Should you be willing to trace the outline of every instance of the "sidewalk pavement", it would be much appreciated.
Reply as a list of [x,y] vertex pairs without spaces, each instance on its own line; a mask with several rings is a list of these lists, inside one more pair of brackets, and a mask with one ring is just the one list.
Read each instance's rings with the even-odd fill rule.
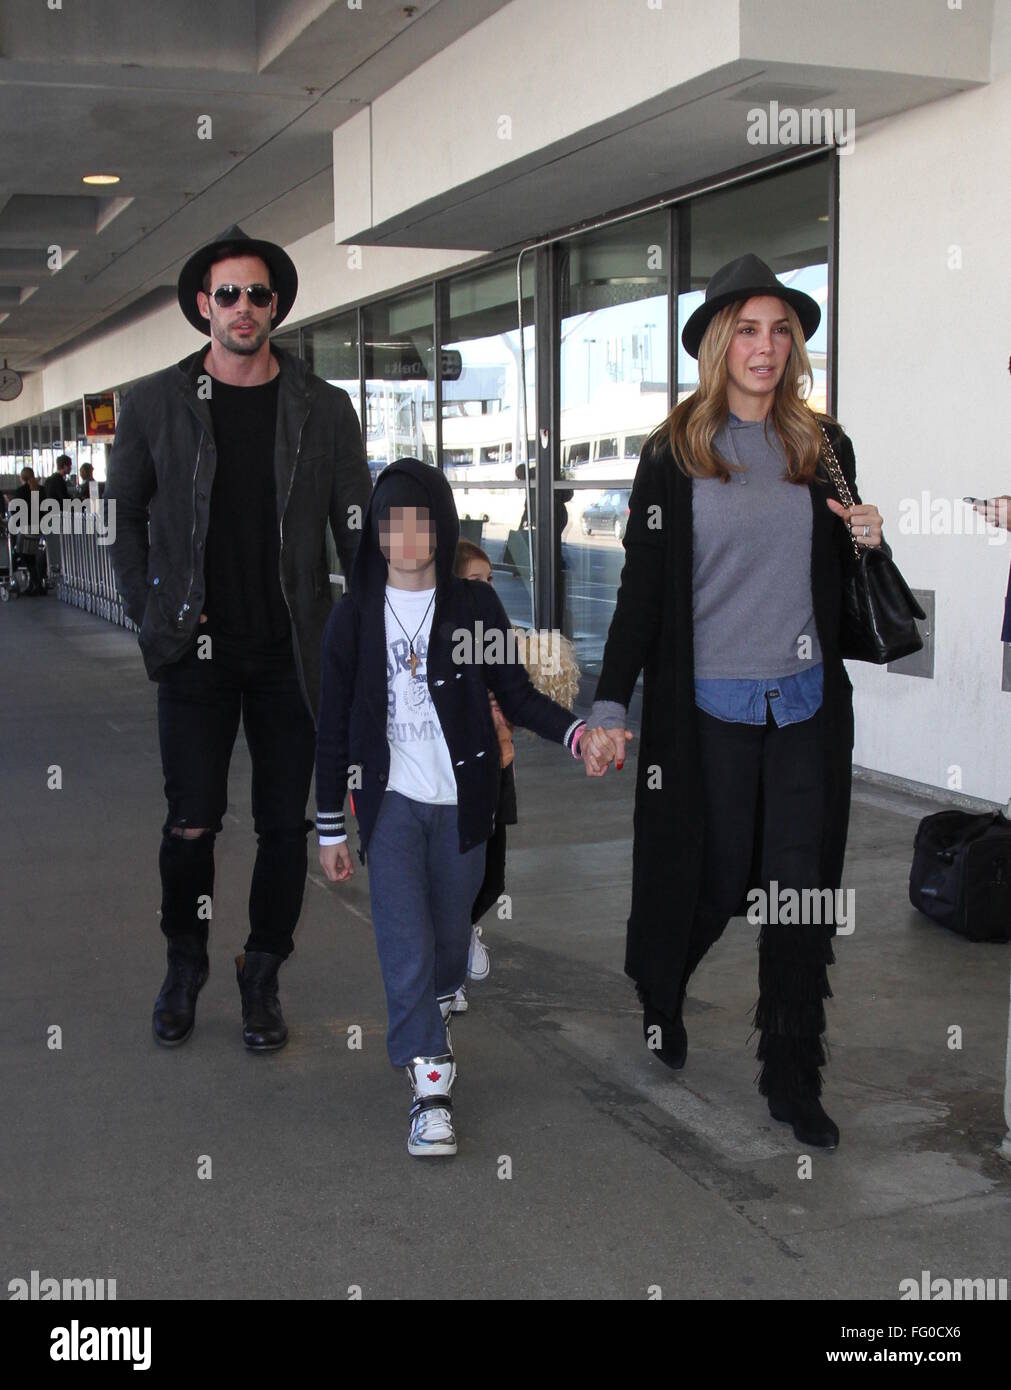
[[[116,1278],[118,1299],[346,1298],[357,1285],[365,1298],[645,1298],[658,1285],[664,1298],[897,1299],[902,1278],[1011,1276],[1011,1166],[1000,1158],[1009,947],[966,943],[925,921],[908,904],[906,889],[916,818],[934,808],[860,789],[853,807],[845,882],[856,889],[856,932],[835,942],[825,1103],[843,1133],[836,1153],[812,1152],[809,1177],[790,1129],[771,1120],[757,1091],[749,1015],[757,992],[756,928],[736,919],[694,977],[686,1009],[689,1064],[675,1075],[645,1049],[633,987],[621,971],[630,882],[634,762],[593,782],[558,748],[517,736],[518,826],[509,830],[510,920],[484,922],[494,968],[487,984],[471,986],[472,1010],[456,1021],[458,1157],[425,1164],[406,1155],[408,1084],[386,1061],[384,997],[370,929],[366,870],[345,887],[327,885],[311,852],[304,912],[280,991],[292,1038],[283,1052],[259,1057],[244,1051],[232,957],[241,949],[253,852],[248,757],[240,734],[233,761],[230,806],[218,847],[210,971],[191,1040],[172,1052],[152,1042],[149,1014],[164,972],[156,857],[163,806],[154,699],[131,634],[49,598],[14,601],[0,615],[6,720],[0,762],[5,802],[3,871],[6,968],[0,977],[7,1060],[0,1087],[4,1119],[2,1277]],[[354,1025],[362,1030],[361,1050],[347,1046]],[[63,788],[47,787],[58,764]]]

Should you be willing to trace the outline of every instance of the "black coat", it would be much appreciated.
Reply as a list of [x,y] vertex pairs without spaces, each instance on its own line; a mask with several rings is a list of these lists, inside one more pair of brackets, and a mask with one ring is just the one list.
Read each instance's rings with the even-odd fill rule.
[[[110,461],[105,500],[116,508],[116,537],[110,553],[127,614],[139,628],[139,644],[151,678],[186,652],[197,633],[204,594],[204,555],[216,462],[212,417],[200,386],[206,347],[136,384],[123,402]],[[329,520],[344,573],[349,574],[361,532],[358,524],[372,490],[360,425],[348,394],[313,375],[298,357],[272,346],[280,367],[274,466],[280,545],[280,584],[291,616],[296,660],[304,698],[314,714],[319,685],[319,656],[323,630],[332,605],[325,532]]]
[[489,703],[488,690],[492,689],[507,719],[567,748],[582,720],[535,689],[524,665],[515,660],[454,662],[454,648],[462,631],[481,634],[490,642],[498,640],[504,652],[510,624],[498,594],[485,581],[465,580],[452,573],[459,528],[451,486],[439,470],[415,460],[398,460],[383,470],[370,501],[348,591],[333,609],[324,636],[317,742],[316,793],[319,813],[342,813],[350,768],[360,767],[361,784],[353,793],[363,863],[389,775],[390,751],[387,734],[387,655],[384,610],[388,566],[373,532],[372,509],[382,498],[383,481],[402,471],[419,480],[428,492],[436,531],[436,589],[425,677],[454,768],[457,790],[459,846],[462,853],[489,839],[495,828],[502,787],[500,747]]
[[69,487],[63,475],[56,470],[47,480],[44,486],[44,495],[47,500],[55,500],[61,504],[70,497]]
[[[694,693],[692,480],[675,464],[668,442],[646,442],[635,477],[624,544],[626,555],[595,698],[628,705],[640,670],[643,675],[642,725],[637,760],[631,913],[628,920],[625,969],[659,1007],[674,1013],[699,890],[703,849],[702,790]],[[840,886],[849,815],[853,734],[852,687],[838,651],[842,572],[852,553],[847,529],[825,503],[837,494],[819,465],[819,476],[809,484],[813,514],[811,576],[814,613],[824,669],[823,705],[825,800],[820,887],[834,889]],[[855,501],[859,501],[852,444],[843,432],[830,426],[828,430]],[[762,826],[758,823],[748,887],[767,887],[760,880]],[[652,766],[661,768],[661,786],[648,788],[647,779]],[[746,894],[737,913],[746,912]]]

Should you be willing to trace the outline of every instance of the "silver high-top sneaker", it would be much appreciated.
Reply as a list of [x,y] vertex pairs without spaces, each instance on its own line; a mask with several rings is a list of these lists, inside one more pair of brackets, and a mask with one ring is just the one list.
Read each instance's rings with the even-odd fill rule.
[[409,1154],[416,1156],[452,1156],[458,1151],[451,1115],[452,1103],[451,1092],[456,1076],[456,1065],[452,1054],[434,1058],[417,1057],[405,1067],[415,1099],[410,1111],[411,1128],[408,1143]]

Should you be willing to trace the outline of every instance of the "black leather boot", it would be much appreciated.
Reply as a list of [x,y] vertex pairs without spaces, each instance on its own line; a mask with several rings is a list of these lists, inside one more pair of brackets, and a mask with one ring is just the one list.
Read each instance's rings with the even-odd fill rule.
[[167,948],[168,970],[154,1008],[152,1027],[155,1040],[163,1046],[176,1046],[185,1042],[194,1030],[197,995],[208,978],[209,964],[204,943],[197,938],[175,937],[169,939]]
[[[653,1006],[645,992],[638,988],[638,996],[643,1005],[643,1036],[651,1053],[673,1070],[683,1069],[687,1055],[687,1035],[681,1012],[684,998],[682,994],[677,1015],[672,1018]],[[652,1029],[660,1030],[651,1034]]]
[[247,1048],[258,1052],[282,1049],[288,1039],[288,1030],[282,1015],[278,994],[277,973],[285,958],[272,953],[248,951],[236,957],[236,974],[242,1000],[243,1028],[243,1040]]
[[768,1102],[770,1114],[774,1119],[791,1124],[796,1138],[804,1144],[833,1150],[839,1145],[840,1133],[838,1127],[825,1112],[817,1096],[790,1097],[769,1095]]

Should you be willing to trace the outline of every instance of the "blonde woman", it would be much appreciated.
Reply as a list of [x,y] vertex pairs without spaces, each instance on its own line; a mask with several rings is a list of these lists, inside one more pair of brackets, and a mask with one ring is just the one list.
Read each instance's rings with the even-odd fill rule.
[[[622,575],[583,753],[590,775],[602,775],[610,760],[624,761],[627,705],[642,670],[643,704],[634,823],[633,885],[625,968],[638,987],[646,1042],[669,1067],[683,1068],[688,1048],[681,1008],[691,973],[734,915],[759,912],[758,1084],[773,1117],[791,1124],[801,1143],[835,1149],[840,1133],[820,1103],[833,921],[793,921],[792,889],[813,919],[811,890],[839,888],[847,832],[853,734],[852,689],[839,653],[841,579],[852,552],[847,527],[862,546],[881,545],[881,516],[856,493],[854,450],[838,423],[805,404],[812,372],[805,344],[820,321],[820,308],[807,294],[783,286],[757,256],[747,254],[714,273],[703,304],[687,321],[681,341],[699,363],[699,386],[645,442],[632,491]],[[839,504],[820,460],[824,422],[856,502],[850,510]]]

